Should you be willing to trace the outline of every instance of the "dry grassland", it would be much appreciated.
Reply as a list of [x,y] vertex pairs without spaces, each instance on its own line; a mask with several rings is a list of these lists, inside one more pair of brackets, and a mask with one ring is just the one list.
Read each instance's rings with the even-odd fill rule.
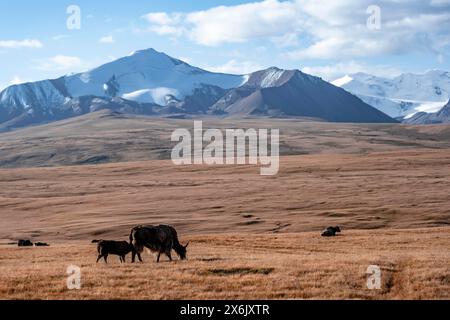
[[[367,230],[347,231],[341,236],[330,239],[322,238],[316,233],[266,235],[245,234],[203,235],[184,237],[182,241],[191,240],[188,260],[170,263],[165,260],[157,265],[153,255],[144,254],[144,264],[130,264],[120,264],[118,257],[110,257],[110,264],[95,263],[96,257],[95,246],[81,242],[57,244],[53,247],[21,249],[13,247],[0,247],[0,298],[17,299],[330,299],[450,299],[450,228],[428,228],[411,230]],[[66,286],[66,269],[70,263],[82,268],[82,290],[69,291]],[[368,290],[366,284],[368,265],[380,265],[382,285],[381,290]]]

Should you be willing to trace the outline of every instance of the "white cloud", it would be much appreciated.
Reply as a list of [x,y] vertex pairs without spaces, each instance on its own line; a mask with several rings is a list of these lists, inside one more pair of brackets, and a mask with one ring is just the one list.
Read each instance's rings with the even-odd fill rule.
[[176,16],[172,14],[173,15],[170,15],[164,12],[157,12],[153,13],[150,13],[143,16],[143,18],[147,19],[150,23],[153,23],[159,25],[167,25],[174,24],[176,23],[175,18],[176,20]]
[[178,27],[167,25],[163,25],[159,26],[153,26],[149,29],[159,35],[168,35],[179,36],[183,33],[183,29],[178,28]]
[[180,36],[185,32],[185,28],[182,26],[182,22],[185,18],[184,14],[180,13],[173,13],[169,14],[164,12],[153,12],[141,17],[151,24],[148,30],[155,33],[159,35],[163,35]]
[[249,61],[238,61],[234,59],[233,59],[223,64],[225,65],[217,66],[208,66],[203,68],[205,69],[214,72],[224,73],[237,74],[248,74],[259,70],[264,69],[264,68],[257,64],[253,62]]
[[46,59],[36,60],[37,66],[36,64],[36,69],[47,71],[73,71],[85,68],[85,64],[79,57],[73,56],[57,55]]
[[112,35],[107,35],[109,36],[105,36],[99,39],[99,42],[105,44],[111,44],[115,42],[115,41]]
[[349,61],[330,65],[312,66],[302,68],[302,71],[309,74],[321,77],[327,81],[333,81],[342,77],[346,75],[349,75],[361,72],[371,74],[376,76],[385,77],[394,77],[402,73],[402,71],[396,68],[390,66],[382,65],[371,65],[360,63],[353,61]]
[[10,49],[27,48],[42,48],[43,44],[38,40],[34,39],[26,39],[24,40],[0,40],[0,48]]
[[364,0],[356,1],[344,0],[337,2],[332,2],[324,0],[317,0],[313,3],[305,0],[298,0],[304,11],[308,14],[310,21],[306,31],[313,40],[309,46],[292,51],[288,56],[293,59],[338,59],[375,56],[386,54],[397,54],[428,51],[436,54],[443,50],[442,34],[448,36],[450,28],[450,10],[445,10],[434,8],[428,4],[418,0],[407,1],[399,0],[386,0],[378,2],[381,12],[381,29],[377,31],[371,30],[365,25],[369,16],[366,11],[367,7],[372,4],[373,0]]
[[450,27],[450,0],[381,0],[376,3],[381,9],[381,30],[372,30],[366,26],[370,16],[366,9],[373,4],[373,0],[342,0],[338,1],[320,0],[290,0],[286,1],[274,0],[263,1],[236,5],[215,7],[205,10],[185,13],[155,12],[143,16],[149,24],[147,30],[164,36],[185,37],[199,44],[209,46],[217,46],[229,43],[242,43],[256,39],[265,39],[272,42],[279,47],[292,47],[291,51],[285,56],[295,60],[310,59],[349,59],[387,54],[399,54],[415,52],[430,52],[437,55],[448,51]]
[[276,36],[288,32],[294,28],[298,21],[293,2],[281,2],[274,0],[268,0],[264,1],[233,6],[222,6],[213,8],[208,10],[195,12],[188,14],[186,19],[190,27],[190,35],[197,43],[210,46],[214,46],[226,43],[241,43],[256,38]]
[[149,30],[161,35],[181,35],[186,34],[197,43],[209,46],[215,46],[227,43],[241,43],[254,38],[271,37],[275,37],[286,32],[290,31],[297,22],[296,12],[293,9],[293,3],[289,1],[283,2],[275,0],[266,0],[266,1],[244,4],[233,6],[221,6],[202,11],[198,11],[185,14],[183,13],[167,13],[159,12],[146,14],[144,17],[151,25]]

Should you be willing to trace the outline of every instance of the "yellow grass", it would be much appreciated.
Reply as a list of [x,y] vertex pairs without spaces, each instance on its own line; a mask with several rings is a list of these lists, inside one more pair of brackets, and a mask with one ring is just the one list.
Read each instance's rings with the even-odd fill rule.
[[[326,239],[315,233],[267,235],[243,234],[199,235],[182,239],[191,241],[188,261],[162,262],[156,265],[154,256],[146,253],[144,265],[128,263],[120,265],[118,257],[110,257],[110,264],[95,263],[96,253],[95,246],[82,241],[60,243],[50,248],[20,248],[4,246],[0,247],[0,299],[317,299],[450,299],[450,228],[429,228],[427,229],[399,230],[345,231],[342,236]],[[72,264],[82,267],[82,290],[68,290],[66,286],[66,268]],[[368,265],[380,265],[382,272],[382,290],[369,290],[366,285],[366,272]]]

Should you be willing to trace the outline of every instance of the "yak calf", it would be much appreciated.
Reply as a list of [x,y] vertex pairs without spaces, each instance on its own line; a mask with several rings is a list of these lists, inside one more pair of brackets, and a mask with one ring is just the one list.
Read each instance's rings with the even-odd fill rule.
[[134,252],[134,248],[131,244],[126,241],[118,241],[100,240],[97,247],[98,253],[97,264],[102,257],[106,264],[107,262],[108,255],[115,255],[119,256],[121,264],[122,263],[126,262],[126,255],[130,253],[130,252]]

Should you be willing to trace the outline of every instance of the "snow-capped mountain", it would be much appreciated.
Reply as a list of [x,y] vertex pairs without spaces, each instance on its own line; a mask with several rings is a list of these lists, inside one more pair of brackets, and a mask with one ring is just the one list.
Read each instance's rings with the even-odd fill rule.
[[413,74],[409,73],[401,75],[391,79],[378,77],[367,74],[361,73],[346,76],[332,82],[333,84],[342,88],[358,96],[364,101],[372,106],[394,118],[408,119],[420,112],[429,113],[438,112],[446,104],[450,97],[450,73],[445,71],[433,70],[423,74]]
[[266,70],[259,71],[249,75],[248,80],[243,86],[231,90],[213,106],[211,112],[218,114],[226,114],[234,116],[275,116],[280,117],[291,116],[316,118],[334,122],[392,122],[394,120],[344,90],[334,86],[320,78],[309,75],[297,70],[282,70],[274,67]]
[[186,63],[151,49],[134,52],[130,55],[99,67],[88,72],[67,77],[65,83],[68,93],[72,96],[77,97],[85,95],[108,96],[119,96],[125,99],[141,102],[150,103],[164,104],[166,95],[170,95],[180,99],[192,93],[194,89],[199,88],[202,84],[219,86],[225,89],[231,88],[241,85],[246,79],[242,76],[214,73],[191,66]]
[[152,49],[135,52],[128,56],[106,64],[87,72],[63,77],[56,79],[10,86],[0,93],[0,123],[12,120],[18,117],[23,118],[25,113],[27,119],[35,117],[41,120],[45,119],[52,120],[80,114],[80,109],[69,110],[69,106],[78,104],[70,103],[72,99],[87,96],[101,97],[104,101],[119,97],[129,101],[165,105],[169,96],[181,100],[199,89],[209,85],[216,86],[226,89],[242,85],[246,80],[245,76],[232,75],[210,72],[188,65],[188,64]]
[[0,130],[58,120],[103,109],[108,109],[139,114],[190,114],[290,116],[302,116],[319,118],[327,121],[370,122],[391,122],[392,120],[342,89],[337,88],[320,79],[294,70],[290,71],[272,68],[247,75],[234,75],[210,72],[193,66],[152,49],[139,51],[84,73],[65,76],[55,79],[10,86],[0,93]]

